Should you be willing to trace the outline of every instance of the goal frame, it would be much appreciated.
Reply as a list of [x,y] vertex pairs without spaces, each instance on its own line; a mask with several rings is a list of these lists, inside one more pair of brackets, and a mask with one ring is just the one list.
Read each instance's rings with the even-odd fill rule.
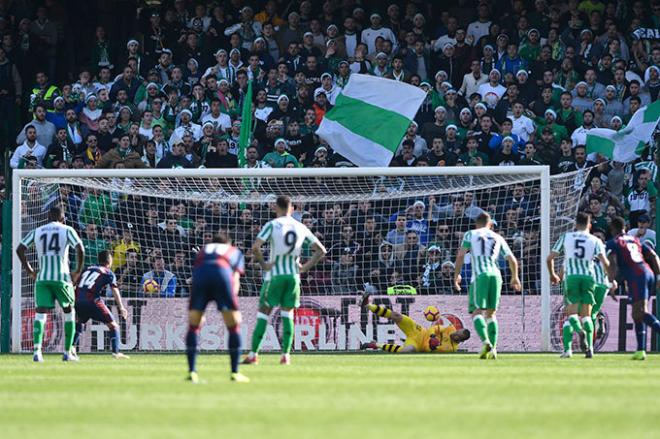
[[117,169],[113,170],[97,169],[65,170],[54,169],[44,170],[14,170],[12,177],[13,190],[12,197],[12,287],[11,352],[21,353],[22,317],[22,267],[15,251],[21,240],[22,233],[21,210],[22,194],[21,178],[128,178],[137,179],[141,178],[204,177],[228,177],[232,178],[269,177],[279,178],[302,177],[361,177],[442,176],[472,175],[477,176],[504,175],[525,175],[537,177],[540,183],[541,271],[541,351],[551,351],[551,319],[551,290],[549,274],[544,268],[543,263],[550,251],[550,168],[546,166],[518,166],[512,167],[485,166],[481,167],[416,167],[324,168],[279,169],[275,168],[247,169]]

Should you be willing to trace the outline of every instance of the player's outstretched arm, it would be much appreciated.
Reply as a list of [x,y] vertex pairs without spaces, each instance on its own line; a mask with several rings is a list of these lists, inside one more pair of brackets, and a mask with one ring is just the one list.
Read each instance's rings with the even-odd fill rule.
[[467,253],[467,249],[462,247],[458,251],[455,262],[454,277],[454,286],[457,291],[460,291],[461,287],[460,285],[462,280],[461,274],[460,273],[464,263],[465,256]]
[[519,292],[522,290],[522,286],[521,282],[519,278],[518,269],[518,261],[514,255],[511,254],[506,257],[511,273],[511,279],[510,283],[513,290]]
[[550,275],[551,283],[556,286],[561,281],[561,277],[555,272],[554,259],[561,255],[557,252],[551,251],[546,260],[547,269]]
[[16,250],[17,255],[24,269],[30,277],[35,281],[37,274],[27,259],[26,255],[27,247],[23,244],[19,244]]
[[122,298],[119,289],[115,287],[114,286],[111,290],[120,315],[125,321],[127,318],[127,311],[123,304]]
[[308,261],[300,267],[300,272],[303,273],[307,272],[313,268],[327,253],[327,251],[323,244],[318,241],[316,241],[312,244],[312,248],[314,252]]

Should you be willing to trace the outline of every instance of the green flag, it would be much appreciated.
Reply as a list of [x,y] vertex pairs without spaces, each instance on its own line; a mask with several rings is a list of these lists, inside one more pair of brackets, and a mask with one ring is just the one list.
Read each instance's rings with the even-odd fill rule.
[[640,157],[647,144],[652,141],[654,132],[656,127],[660,121],[660,100],[657,100],[649,105],[641,108],[634,114],[626,127],[618,131],[605,128],[595,128],[588,131],[586,145],[588,153],[596,152],[615,161],[626,163],[633,161]]
[[246,164],[246,151],[252,140],[252,127],[253,123],[252,116],[252,81],[249,81],[246,94],[245,93],[241,116],[241,127],[239,140],[238,161],[241,168]]

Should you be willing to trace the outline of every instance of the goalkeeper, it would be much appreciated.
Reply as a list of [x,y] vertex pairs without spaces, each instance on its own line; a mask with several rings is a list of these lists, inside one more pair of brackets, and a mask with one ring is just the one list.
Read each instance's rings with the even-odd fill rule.
[[361,350],[372,349],[378,349],[392,353],[410,353],[415,352],[430,353],[439,353],[456,352],[460,343],[470,339],[470,332],[466,329],[457,330],[453,325],[444,326],[437,324],[427,328],[421,326],[408,316],[395,312],[383,306],[369,303],[370,294],[364,293],[362,297],[361,306],[367,309],[378,316],[390,319],[406,334],[406,340],[403,346],[395,344],[378,344],[374,341],[360,345]]

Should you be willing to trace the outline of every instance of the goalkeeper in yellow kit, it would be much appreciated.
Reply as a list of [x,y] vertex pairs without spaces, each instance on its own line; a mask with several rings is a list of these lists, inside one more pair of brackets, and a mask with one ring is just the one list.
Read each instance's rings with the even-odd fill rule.
[[378,349],[392,353],[409,353],[413,352],[430,353],[437,353],[456,352],[460,343],[469,339],[471,333],[466,329],[457,330],[452,324],[445,326],[437,324],[425,329],[409,317],[391,310],[383,306],[369,303],[369,294],[364,292],[360,305],[380,317],[384,317],[393,321],[406,334],[406,340],[403,345],[391,344],[379,344],[375,342],[364,343],[359,347],[363,350],[370,349]]

